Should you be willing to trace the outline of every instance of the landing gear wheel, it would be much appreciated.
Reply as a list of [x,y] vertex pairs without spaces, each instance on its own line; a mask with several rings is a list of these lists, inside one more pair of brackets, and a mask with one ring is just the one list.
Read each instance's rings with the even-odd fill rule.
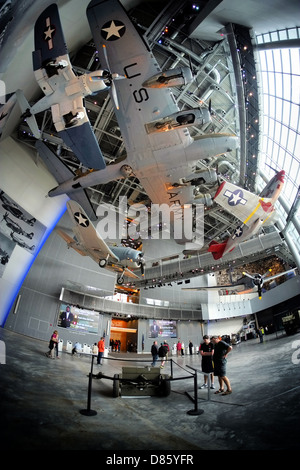
[[102,268],[104,268],[105,267],[107,263],[106,259],[101,259],[99,262],[99,266]]
[[122,285],[124,281],[123,277],[118,277],[117,279],[117,283],[118,285]]

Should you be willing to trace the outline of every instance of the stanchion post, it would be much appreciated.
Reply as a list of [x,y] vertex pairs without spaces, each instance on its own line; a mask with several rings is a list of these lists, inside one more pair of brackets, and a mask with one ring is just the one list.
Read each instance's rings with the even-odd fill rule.
[[198,383],[197,376],[197,372],[195,369],[194,380],[194,399],[195,407],[193,410],[189,410],[187,413],[187,414],[192,415],[200,415],[204,413],[204,410],[202,410],[198,409]]
[[208,384],[208,401],[210,401],[210,396],[211,380],[211,375],[209,372],[208,377],[208,382],[207,380]]
[[82,415],[89,416],[93,416],[97,415],[97,412],[96,411],[91,409],[91,399],[92,383],[93,367],[94,355],[92,355],[91,368],[91,370],[89,374],[88,391],[87,408],[88,409],[84,409],[80,410],[80,412]]

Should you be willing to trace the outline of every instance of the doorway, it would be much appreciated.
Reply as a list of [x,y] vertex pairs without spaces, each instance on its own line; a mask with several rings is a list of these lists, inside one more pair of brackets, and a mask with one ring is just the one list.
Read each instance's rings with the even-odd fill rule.
[[128,320],[116,318],[113,318],[111,323],[110,342],[111,352],[137,352],[137,332],[138,320]]

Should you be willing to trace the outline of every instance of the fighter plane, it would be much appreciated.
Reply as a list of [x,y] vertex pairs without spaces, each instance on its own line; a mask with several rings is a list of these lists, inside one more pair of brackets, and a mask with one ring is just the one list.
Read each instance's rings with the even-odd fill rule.
[[12,201],[11,201],[5,196],[4,191],[0,191],[0,199],[2,203],[2,207],[9,212],[14,216],[19,219],[24,221],[25,223],[31,225],[29,226],[34,226],[36,219],[31,217],[29,220],[17,204]]
[[232,283],[227,285],[223,285],[203,287],[186,288],[182,288],[182,290],[193,290],[197,291],[204,290],[209,290],[216,291],[227,294],[231,292],[234,292],[238,294],[243,294],[255,292],[256,288],[257,288],[258,295],[260,300],[262,296],[262,289],[264,284],[284,275],[290,274],[295,272],[297,268],[295,268],[270,276],[269,275],[273,269],[269,269],[266,273],[262,275],[258,273],[252,274],[246,273],[248,272],[243,272],[243,277]]
[[220,243],[212,241],[208,249],[213,255],[214,259],[219,259],[231,251],[240,243],[257,234],[261,227],[273,224],[276,218],[276,212],[274,206],[281,192],[284,182],[285,173],[283,170],[278,172],[268,183],[260,194],[256,195],[229,182],[225,181],[220,185],[214,197],[214,201],[232,214],[240,220],[242,224],[236,228],[232,236]]
[[132,277],[138,279],[139,277],[133,270],[140,269],[142,277],[144,274],[144,267],[145,263],[142,252],[138,250],[123,246],[109,246],[102,238],[93,225],[80,205],[76,201],[69,200],[67,203],[67,208],[74,225],[73,231],[75,235],[75,239],[71,237],[61,229],[57,229],[58,234],[67,242],[69,248],[72,248],[83,256],[89,256],[101,267],[118,273],[117,282],[120,286],[124,281],[124,276]]
[[7,211],[3,216],[3,219],[6,223],[7,227],[9,227],[15,233],[19,233],[17,234],[23,235],[28,238],[31,239],[34,237],[34,233],[32,232],[27,232],[16,222],[10,217],[9,216]]
[[193,138],[189,131],[189,126],[198,126],[211,121],[209,107],[181,110],[175,100],[171,90],[172,86],[181,86],[193,80],[193,76],[189,67],[185,67],[162,71],[148,45],[139,33],[121,4],[118,0],[94,1],[88,3],[87,16],[102,67],[109,66],[120,75],[125,75],[127,80],[119,80],[115,82],[120,109],[115,108],[115,113],[126,150],[127,157],[122,164],[111,165],[102,170],[93,172],[88,175],[70,179],[49,192],[50,197],[67,193],[72,199],[72,193],[79,191],[86,187],[104,183],[114,179],[127,177],[130,173],[138,179],[153,204],[166,204],[182,207],[186,204],[201,203],[195,196],[195,183],[198,179],[193,170],[198,160],[226,153],[238,147],[238,137],[230,134],[211,134]]
[[[77,76],[74,72],[71,65],[60,20],[57,4],[51,4],[37,19],[34,30],[35,46],[33,53],[33,67],[35,77],[45,96],[31,107],[27,101],[21,90],[17,90],[17,96],[23,115],[36,138],[40,139],[40,134],[35,117],[36,114],[51,108],[54,125],[59,135],[65,143],[74,153],[83,165],[87,168],[103,169],[106,165],[86,112],[83,102],[84,97],[106,90],[113,85],[114,80],[124,78],[105,70],[98,70]],[[117,99],[114,90],[114,98]]]

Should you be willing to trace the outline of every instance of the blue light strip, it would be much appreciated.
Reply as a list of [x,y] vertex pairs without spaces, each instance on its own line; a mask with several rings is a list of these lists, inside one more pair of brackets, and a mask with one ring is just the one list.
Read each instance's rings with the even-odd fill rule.
[[11,310],[16,299],[18,293],[21,288],[24,281],[35,260],[40,252],[49,236],[52,232],[58,222],[66,211],[66,204],[61,208],[61,212],[57,216],[54,222],[47,228],[35,254],[32,258],[27,267],[24,265],[24,274],[19,284],[17,284],[11,294],[11,302],[10,302],[6,312],[4,313],[3,322],[0,327],[4,327],[5,324]]

